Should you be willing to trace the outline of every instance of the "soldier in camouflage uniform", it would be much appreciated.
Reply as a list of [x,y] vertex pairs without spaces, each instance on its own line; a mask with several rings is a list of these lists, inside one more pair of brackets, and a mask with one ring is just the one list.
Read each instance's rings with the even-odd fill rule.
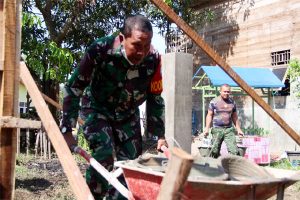
[[[240,127],[237,114],[236,105],[234,101],[229,96],[231,92],[230,85],[225,84],[220,87],[220,96],[216,97],[209,102],[208,112],[206,118],[206,126],[204,132],[205,137],[208,135],[210,126],[213,121],[213,126],[211,130],[212,137],[213,137],[212,141],[212,145],[211,156],[215,158],[219,157],[220,153],[221,145],[223,141],[226,143],[229,154],[238,155],[238,149],[235,136],[237,131],[238,135],[243,136],[243,133]],[[235,126],[235,129],[232,124],[232,122]]]
[[[70,131],[76,124],[78,116],[85,121],[82,127],[86,138],[92,151],[92,156],[106,168],[109,170],[113,170],[114,154],[118,160],[136,159],[142,152],[142,142],[139,110],[138,106],[146,100],[147,126],[147,131],[154,136],[158,136],[157,150],[163,145],[167,145],[164,136],[164,102],[161,96],[162,88],[161,65],[160,55],[155,51],[151,45],[151,41],[153,33],[151,24],[148,19],[140,15],[128,17],[125,21],[124,26],[120,34],[101,38],[95,41],[88,49],[79,66],[74,72],[65,86],[65,94],[63,104],[63,116],[61,126],[61,130],[67,143],[70,147],[77,144]],[[118,199],[121,195],[111,189],[106,180],[102,177],[93,169],[89,168],[86,174],[87,182],[95,198]]]

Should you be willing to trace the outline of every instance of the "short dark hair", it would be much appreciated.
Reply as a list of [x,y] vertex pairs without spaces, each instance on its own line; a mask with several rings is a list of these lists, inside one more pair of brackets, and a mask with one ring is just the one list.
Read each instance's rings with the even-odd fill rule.
[[221,91],[223,87],[226,87],[231,88],[229,84],[222,84],[220,88]]
[[121,32],[125,37],[129,37],[130,36],[133,29],[135,29],[144,32],[152,32],[152,26],[150,21],[145,16],[141,15],[135,15],[131,16],[130,15],[127,19],[126,17],[122,30],[121,28]]

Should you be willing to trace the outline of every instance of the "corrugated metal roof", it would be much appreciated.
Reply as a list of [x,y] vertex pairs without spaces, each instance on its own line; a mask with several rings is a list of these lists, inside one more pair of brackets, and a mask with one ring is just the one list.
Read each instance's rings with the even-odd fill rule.
[[[278,78],[271,70],[270,68],[263,68],[241,67],[232,67],[233,70],[250,86],[256,88],[275,88],[284,87],[284,84]],[[203,66],[201,67],[207,75],[211,82],[213,86],[220,86],[224,84],[227,84],[234,87],[238,86],[233,79],[226,74],[219,66]]]

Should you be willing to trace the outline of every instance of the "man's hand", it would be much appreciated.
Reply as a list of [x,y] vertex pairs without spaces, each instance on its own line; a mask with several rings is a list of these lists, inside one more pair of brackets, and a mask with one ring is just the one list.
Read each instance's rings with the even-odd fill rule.
[[203,132],[204,137],[206,138],[209,134],[209,129],[205,128]]
[[168,145],[165,139],[158,139],[157,146],[157,150],[160,151],[162,146],[164,145],[164,146],[168,147]]
[[68,146],[71,150],[72,151],[73,151],[72,147],[77,146],[77,143],[71,132],[67,132],[69,133],[63,134],[63,135],[66,142]]
[[237,133],[238,131],[238,136],[243,137],[244,136],[244,132],[243,134],[242,130],[238,130]]

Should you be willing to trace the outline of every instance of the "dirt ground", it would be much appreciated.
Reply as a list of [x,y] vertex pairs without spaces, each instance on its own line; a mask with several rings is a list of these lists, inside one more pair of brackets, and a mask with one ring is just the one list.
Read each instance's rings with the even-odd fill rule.
[[[14,200],[71,200],[76,199],[66,177],[64,173],[61,165],[58,159],[55,158],[50,160],[34,159],[31,160],[24,165],[22,164],[16,166],[16,178],[15,187],[16,187]],[[82,172],[84,173],[86,166],[87,165],[78,163]]]
[[[36,159],[24,156],[18,159],[16,169],[16,181],[15,200],[75,200],[75,197],[68,183],[67,179],[57,158],[54,158],[50,160]],[[300,181],[299,183],[294,184],[285,190],[285,200],[298,200],[300,197]],[[82,159],[76,159],[81,170],[83,174],[87,166]],[[271,200],[275,200],[276,196],[269,199]]]

